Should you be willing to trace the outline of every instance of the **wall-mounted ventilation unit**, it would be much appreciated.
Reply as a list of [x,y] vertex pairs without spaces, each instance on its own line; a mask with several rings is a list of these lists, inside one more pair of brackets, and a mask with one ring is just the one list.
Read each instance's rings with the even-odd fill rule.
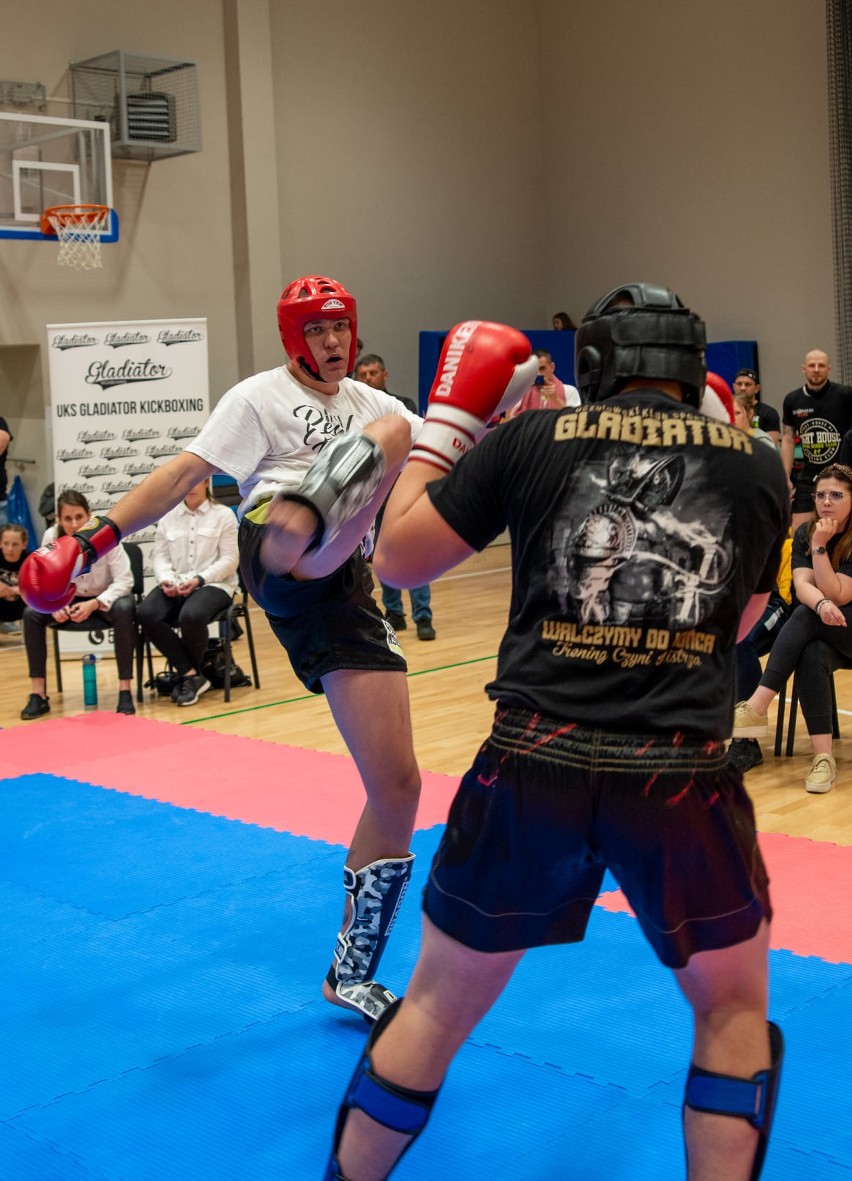
[[113,156],[121,158],[152,160],[201,150],[199,96],[197,63],[118,51],[114,51],[88,60],[70,63],[74,118],[109,121],[111,128]]

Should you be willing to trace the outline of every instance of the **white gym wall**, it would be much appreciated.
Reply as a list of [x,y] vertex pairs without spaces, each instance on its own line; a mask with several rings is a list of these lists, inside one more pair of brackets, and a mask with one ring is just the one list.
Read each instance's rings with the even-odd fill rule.
[[[606,286],[626,278],[648,278],[673,284],[708,320],[711,336],[757,338],[766,395],[775,404],[797,380],[807,347],[834,348],[824,0],[658,0],[642,6],[631,0],[429,0],[329,0],[148,0],[145,6],[79,0],[72,14],[55,0],[21,8],[4,30],[4,70],[67,97],[68,62],[119,49],[198,61],[203,152],[150,164],[115,161],[114,184],[122,241],[104,248],[104,270],[82,275],[56,267],[54,246],[0,240],[0,414],[21,425],[12,451],[31,450],[40,438],[33,391],[46,322],[205,316],[210,324],[211,402],[236,379],[280,361],[273,307],[285,280],[305,271],[329,271],[352,286],[359,299],[362,339],[387,359],[395,389],[416,392],[418,330],[439,329],[469,315],[502,318],[526,327],[548,327],[551,313],[565,308],[575,319]],[[32,509],[46,478],[41,470],[24,476]]]

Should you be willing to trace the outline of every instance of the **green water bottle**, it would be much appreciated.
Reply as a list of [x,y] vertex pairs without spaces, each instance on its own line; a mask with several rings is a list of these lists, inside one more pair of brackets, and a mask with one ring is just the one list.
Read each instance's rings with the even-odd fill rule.
[[88,653],[83,656],[83,681],[84,703],[85,707],[96,707],[98,703],[96,668],[96,657],[94,653]]

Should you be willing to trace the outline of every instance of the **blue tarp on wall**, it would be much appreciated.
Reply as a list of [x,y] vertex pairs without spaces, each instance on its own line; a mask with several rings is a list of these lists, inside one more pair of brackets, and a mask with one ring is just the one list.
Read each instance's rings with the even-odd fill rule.
[[[756,368],[757,356],[757,341],[738,340],[708,343],[706,353],[708,368],[722,376],[731,384],[736,372],[743,367]],[[556,375],[565,383],[574,385],[574,331],[524,330],[534,349],[544,349],[550,352],[555,364]],[[420,332],[418,389],[420,413],[424,413],[429,391],[437,370],[438,360],[447,332],[425,332]]]
[[20,524],[26,528],[29,536],[29,549],[35,549],[41,537],[36,532],[20,476],[15,476],[8,495],[7,514],[9,523]]

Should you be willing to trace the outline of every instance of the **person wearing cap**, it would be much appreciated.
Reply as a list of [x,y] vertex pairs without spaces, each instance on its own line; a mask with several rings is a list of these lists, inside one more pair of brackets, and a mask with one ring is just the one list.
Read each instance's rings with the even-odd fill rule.
[[751,368],[746,367],[738,369],[733,382],[733,395],[750,395],[755,403],[755,409],[753,426],[767,433],[776,446],[780,445],[781,435],[781,424],[779,412],[773,407],[763,402],[760,397],[761,388],[757,372]]

